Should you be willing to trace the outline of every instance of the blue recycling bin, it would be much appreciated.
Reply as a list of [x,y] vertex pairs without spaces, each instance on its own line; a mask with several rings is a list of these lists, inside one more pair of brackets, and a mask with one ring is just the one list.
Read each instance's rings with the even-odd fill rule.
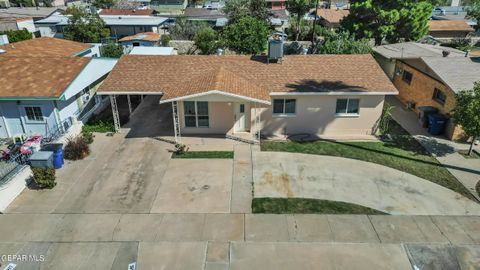
[[433,135],[439,135],[443,134],[446,124],[448,120],[444,115],[438,114],[432,114],[428,116],[429,122],[428,128],[428,132]]
[[48,151],[53,152],[53,165],[55,169],[59,169],[63,166],[64,162],[63,153],[63,144],[58,143],[54,143],[52,144],[47,144],[42,147],[43,152],[44,151]]

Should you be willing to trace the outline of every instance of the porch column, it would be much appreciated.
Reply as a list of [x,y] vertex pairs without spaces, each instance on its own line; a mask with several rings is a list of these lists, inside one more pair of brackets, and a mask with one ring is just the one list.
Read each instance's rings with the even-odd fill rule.
[[114,122],[114,126],[115,132],[120,133],[120,125],[119,114],[115,95],[109,95],[110,100],[112,109],[112,113]]
[[177,143],[181,143],[181,137],[180,124],[178,112],[178,105],[176,101],[173,101],[172,104],[172,111],[174,130],[174,134],[175,142]]
[[131,95],[127,95],[127,99],[129,112],[130,116],[132,113],[132,108],[130,96]]

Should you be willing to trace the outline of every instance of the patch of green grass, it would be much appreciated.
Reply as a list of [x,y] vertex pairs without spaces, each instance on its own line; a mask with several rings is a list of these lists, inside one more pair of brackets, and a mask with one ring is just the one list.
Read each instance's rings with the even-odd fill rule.
[[196,159],[233,159],[234,155],[234,151],[188,151],[181,154],[179,154],[173,153],[172,158]]
[[310,213],[329,214],[366,214],[371,215],[388,214],[381,211],[355,204],[336,201],[300,198],[254,198],[252,202],[252,212],[255,213],[289,214],[299,214],[297,213],[306,214]]
[[109,121],[97,120],[99,121],[90,122],[86,123],[82,128],[82,132],[89,133],[94,132],[105,133],[109,132],[113,132],[115,131],[113,121]]
[[472,151],[471,155],[468,155],[468,150],[461,150],[457,152],[465,158],[470,159],[480,159],[480,153],[479,153],[475,150]]
[[262,151],[272,151],[291,152],[320,155],[334,156],[355,159],[375,163],[409,173],[455,191],[471,199],[475,200],[471,193],[444,167],[432,156],[410,135],[393,135],[393,140],[386,142],[370,141],[372,142],[344,142],[321,140],[313,142],[262,142],[261,147]]

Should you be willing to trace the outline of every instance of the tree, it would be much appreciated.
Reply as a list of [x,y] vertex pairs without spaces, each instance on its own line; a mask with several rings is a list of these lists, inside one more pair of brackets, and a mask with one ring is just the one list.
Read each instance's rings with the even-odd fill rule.
[[349,32],[339,30],[335,31],[321,28],[320,35],[323,39],[313,50],[318,54],[367,54],[371,53],[372,49],[369,40],[365,39],[356,40]]
[[269,12],[267,6],[266,0],[229,0],[225,2],[225,6],[222,8],[222,12],[225,14],[229,21],[229,25],[238,22],[242,18],[248,16],[253,17],[259,20],[266,22],[269,17]]
[[94,7],[102,9],[108,9],[114,6],[115,2],[114,0],[93,0],[91,3]]
[[417,40],[423,37],[428,31],[428,20],[431,14],[431,4],[427,1],[423,0],[392,0],[388,1],[380,0],[350,0],[350,13],[341,22],[342,27],[354,34],[356,38],[373,38],[376,45],[380,45],[382,41],[386,39],[391,42],[396,42],[402,39],[407,41],[412,40]]
[[176,40],[192,40],[195,35],[201,31],[206,28],[211,28],[207,22],[201,21],[189,21],[186,16],[182,15],[176,18],[175,23],[169,27],[169,31],[172,38]]
[[475,27],[475,30],[478,31],[480,30],[480,0],[472,0],[469,6],[466,8],[467,12],[466,18],[468,19],[472,19],[477,21],[477,23]]
[[100,53],[102,57],[119,58],[123,55],[123,46],[115,44],[116,43],[107,43],[109,44],[102,45],[100,48]]
[[218,48],[218,39],[216,31],[210,28],[206,28],[201,31],[195,35],[193,39],[196,46],[201,52],[201,54],[210,55],[208,54],[213,54],[215,53],[217,48]]
[[0,35],[4,35],[3,34],[7,35],[10,44],[11,43],[12,43],[30,39],[32,39],[32,33],[25,29],[21,29],[23,30],[8,30],[4,32],[0,32]]
[[288,0],[287,3],[287,10],[292,13],[295,17],[297,21],[296,24],[295,39],[294,37],[295,42],[299,38],[300,30],[301,20],[305,14],[309,11],[312,6],[312,1],[310,0]]
[[110,30],[106,26],[103,20],[95,13],[87,13],[79,8],[75,7],[70,7],[67,9],[67,13],[72,15],[69,18],[68,23],[64,30],[64,38],[67,39],[87,43],[96,43],[101,42],[102,39],[110,36]]
[[473,89],[459,92],[455,94],[456,102],[455,107],[453,111],[453,118],[457,124],[461,125],[464,131],[467,136],[472,137],[472,141],[467,155],[471,155],[474,143],[476,139],[480,137],[480,81],[476,81]]
[[242,18],[236,23],[227,25],[224,30],[222,38],[227,47],[233,50],[238,53],[243,54],[258,54],[266,50],[267,40],[269,33],[269,29],[266,23],[255,18],[248,16]]

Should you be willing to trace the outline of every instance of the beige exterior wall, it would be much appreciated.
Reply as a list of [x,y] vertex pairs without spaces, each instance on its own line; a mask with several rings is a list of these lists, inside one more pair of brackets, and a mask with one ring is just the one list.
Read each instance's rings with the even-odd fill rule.
[[209,116],[209,128],[190,128],[185,127],[184,111],[183,102],[179,102],[178,105],[179,117],[181,125],[182,131],[181,129],[182,134],[224,134],[228,132],[233,126],[233,103],[223,102],[208,102]]
[[[384,96],[320,96],[274,97],[277,98],[296,98],[296,115],[283,117],[272,115],[272,111],[271,107],[261,109],[261,116],[262,134],[267,135],[286,135],[305,133],[329,136],[354,135],[371,135],[376,124],[381,115],[384,101]],[[336,101],[340,98],[360,98],[360,109],[359,116],[355,117],[340,117],[335,115],[336,107]]]

